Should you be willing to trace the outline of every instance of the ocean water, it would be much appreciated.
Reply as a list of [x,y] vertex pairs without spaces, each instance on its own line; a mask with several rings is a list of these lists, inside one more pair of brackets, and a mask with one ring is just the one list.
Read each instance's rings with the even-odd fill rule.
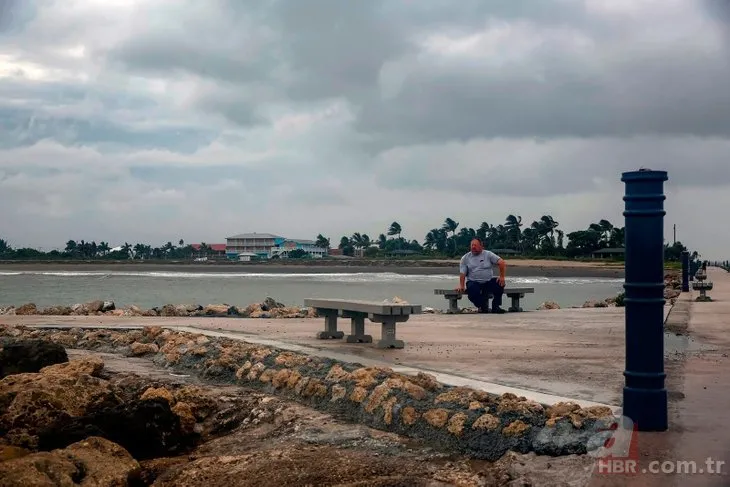
[[[397,296],[409,302],[445,310],[449,304],[442,296],[434,295],[435,288],[455,288],[458,283],[458,275],[410,275],[394,273],[242,273],[83,271],[0,271],[0,306],[19,305],[32,302],[40,307],[88,302],[97,299],[114,301],[117,307],[132,305],[149,308],[166,304],[207,304],[220,303],[241,306],[262,301],[269,296],[289,306],[301,306],[305,298],[338,298],[382,301]],[[623,279],[593,278],[549,278],[536,276],[532,277],[511,277],[507,279],[507,286],[534,287],[536,293],[526,295],[520,305],[526,310],[535,309],[544,301],[555,301],[562,307],[579,306],[588,300],[599,300],[615,296],[623,290]],[[471,306],[465,296],[460,302],[460,306]],[[503,302],[505,309],[510,304],[506,295]]]

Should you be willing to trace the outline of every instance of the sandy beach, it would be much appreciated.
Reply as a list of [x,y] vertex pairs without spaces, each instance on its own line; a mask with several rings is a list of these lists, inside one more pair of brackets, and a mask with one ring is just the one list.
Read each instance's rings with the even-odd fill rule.
[[[315,261],[292,261],[285,263],[212,262],[160,261],[155,262],[129,261],[63,261],[21,262],[6,261],[0,262],[0,271],[9,272],[66,271],[116,271],[127,272],[131,271],[150,272],[160,271],[171,272],[226,273],[298,273],[392,273],[418,275],[458,274],[458,260],[358,260],[327,259]],[[507,276],[523,277],[527,276],[600,278],[621,278],[625,275],[622,263],[599,261],[594,262],[521,259],[508,260]]]

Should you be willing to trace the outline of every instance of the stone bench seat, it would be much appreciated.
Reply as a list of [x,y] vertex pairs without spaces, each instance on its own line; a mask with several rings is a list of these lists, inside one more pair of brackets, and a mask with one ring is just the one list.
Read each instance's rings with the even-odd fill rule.
[[[504,294],[511,299],[511,305],[508,310],[511,312],[522,312],[523,310],[520,306],[520,299],[524,298],[525,294],[534,293],[534,288],[530,287],[505,287]],[[462,296],[467,294],[466,291],[462,293],[453,289],[435,289],[434,294],[439,295],[443,295],[449,302],[448,314],[459,313],[458,300],[462,299]],[[489,300],[493,298],[492,294],[488,292],[487,299],[487,307],[489,304]]]
[[400,304],[383,302],[336,299],[321,299],[309,298],[304,300],[304,306],[314,308],[317,314],[325,317],[325,330],[317,334],[317,339],[339,339],[345,336],[344,332],[337,330],[337,321],[339,317],[351,320],[351,333],[345,337],[348,343],[372,343],[372,335],[365,335],[365,319],[381,324],[381,339],[375,345],[379,348],[404,348],[404,341],[396,339],[396,323],[402,323],[407,321],[411,315],[422,313],[422,305]]

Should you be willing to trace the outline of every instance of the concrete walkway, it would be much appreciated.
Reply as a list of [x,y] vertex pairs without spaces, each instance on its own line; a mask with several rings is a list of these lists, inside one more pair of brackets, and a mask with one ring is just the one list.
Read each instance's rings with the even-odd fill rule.
[[[622,398],[624,359],[624,308],[594,308],[535,311],[497,315],[418,315],[398,327],[398,336],[407,343],[403,350],[379,350],[372,344],[348,344],[341,340],[316,340],[315,333],[324,328],[323,319],[279,319],[176,318],[1,316],[0,324],[19,324],[121,327],[156,324],[212,334],[222,334],[246,340],[369,365],[384,365],[409,373],[423,370],[432,373],[445,383],[470,385],[498,394],[510,390],[541,402],[552,403],[562,400],[576,400],[585,404],[606,404],[619,408]],[[694,461],[703,469],[707,458],[725,461],[723,472],[730,472],[730,430],[724,426],[724,416],[730,409],[730,335],[726,330],[730,325],[730,273],[711,267],[708,275],[716,287],[708,294],[716,301],[707,303],[694,302],[695,292],[683,293],[667,317],[665,328],[674,332],[665,334],[665,364],[670,402],[670,431],[661,433],[639,433],[640,468],[649,468],[648,461]],[[687,476],[652,474],[633,476],[597,475],[595,471],[590,485],[730,485],[730,478],[696,474]],[[378,340],[380,327],[369,323],[365,328]]]
[[[714,290],[708,293],[714,302],[695,302],[697,292],[683,293],[669,316],[667,326],[685,334],[693,345],[691,349],[701,348],[700,353],[687,353],[665,363],[667,375],[666,385],[669,392],[669,431],[660,433],[641,433],[637,434],[640,457],[639,474],[635,476],[611,475],[594,475],[590,486],[730,486],[730,430],[725,421],[730,410],[730,303],[730,273],[718,268],[709,268],[708,279],[714,282]],[[652,462],[667,462],[665,467],[674,469],[674,473],[658,474],[649,471]],[[680,462],[694,462],[696,472],[683,474],[676,472],[685,465]],[[710,464],[716,472],[720,469],[721,475],[707,473],[707,459],[724,464]]]

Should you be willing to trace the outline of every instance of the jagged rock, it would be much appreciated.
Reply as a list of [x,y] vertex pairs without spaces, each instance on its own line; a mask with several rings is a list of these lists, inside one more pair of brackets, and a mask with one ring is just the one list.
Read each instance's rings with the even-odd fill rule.
[[146,343],[134,342],[130,347],[130,354],[133,356],[140,356],[148,354],[154,354],[159,351],[159,347],[154,343]]
[[16,446],[33,449],[37,448],[39,432],[55,427],[96,408],[116,404],[120,401],[110,388],[107,382],[97,377],[103,367],[103,363],[100,358],[94,356],[86,358],[44,367],[37,373],[26,373],[10,375],[0,380],[0,431],[4,431],[6,443]]
[[43,431],[39,436],[39,448],[45,450],[59,447],[90,436],[101,436],[121,445],[139,460],[163,456],[168,456],[182,452],[197,443],[198,435],[184,427],[179,416],[172,411],[172,406],[166,398],[156,397],[137,400],[105,407],[97,408],[81,416],[73,417],[61,424],[57,423]]
[[179,316],[178,314],[178,310],[176,306],[171,304],[167,304],[163,305],[159,312],[159,315],[162,316],[171,317],[175,317]]
[[264,311],[268,311],[272,310],[276,308],[283,308],[286,306],[285,305],[276,301],[272,298],[270,297],[266,297],[264,301],[261,305],[261,309]]
[[144,312],[143,311],[142,309],[135,305],[131,305],[128,309],[129,316],[142,316]]
[[97,312],[103,311],[104,305],[104,301],[98,300],[94,300],[83,305],[83,310],[84,314],[93,314]]
[[226,304],[209,304],[203,308],[203,314],[207,316],[227,316],[230,306]]
[[37,373],[44,367],[63,362],[68,362],[68,357],[65,348],[58,344],[48,341],[32,339],[25,340],[6,340],[0,341],[0,379],[12,374],[29,373]]
[[677,297],[681,294],[680,290],[675,289],[665,288],[664,293],[664,298],[667,299],[672,299]]
[[42,310],[39,314],[46,315],[51,315],[64,316],[71,315],[72,311],[71,307],[65,306],[50,306],[52,307],[47,307]]
[[14,306],[10,306],[8,307],[0,307],[0,315],[14,315],[16,314],[16,310]]
[[59,450],[34,453],[0,463],[0,485],[35,486],[56,485],[121,486],[134,484],[140,473],[140,465],[124,448],[106,439],[98,437],[90,437]]
[[559,304],[553,301],[545,301],[536,309],[541,310],[547,310],[560,309],[560,308]]
[[38,311],[36,305],[33,303],[29,303],[22,305],[15,310],[15,314],[18,315],[32,315],[37,314]]

